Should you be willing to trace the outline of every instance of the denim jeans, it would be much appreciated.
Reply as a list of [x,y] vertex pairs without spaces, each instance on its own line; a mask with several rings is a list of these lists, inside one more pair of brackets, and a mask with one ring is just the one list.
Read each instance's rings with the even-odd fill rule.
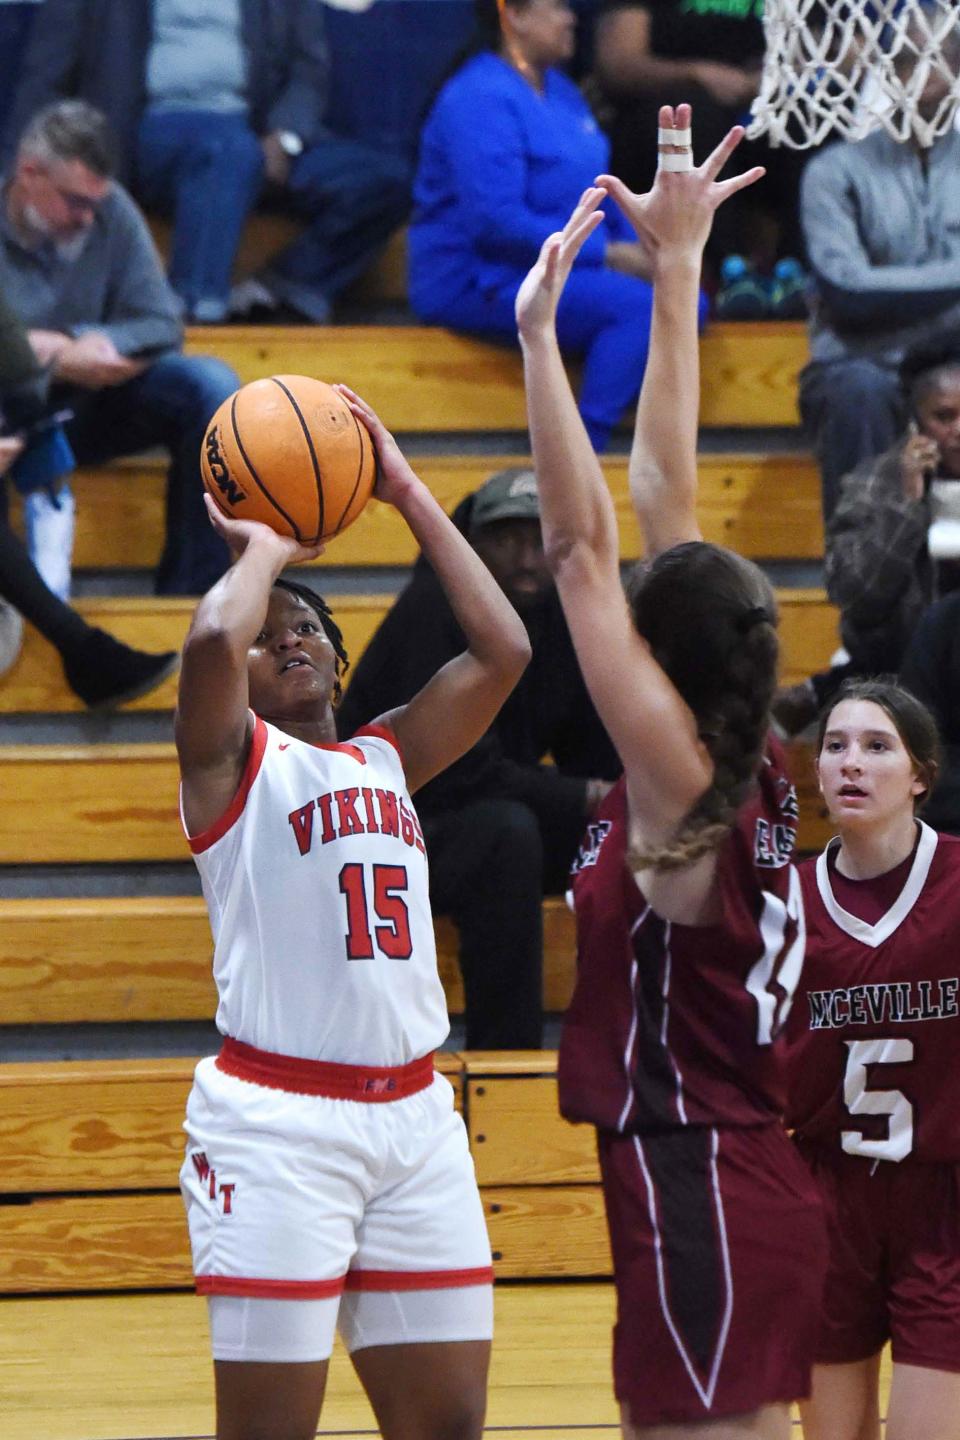
[[214,358],[169,354],[154,361],[140,376],[119,386],[93,391],[70,391],[70,402],[76,417],[65,427],[79,465],[97,465],[114,458],[163,446],[170,454],[166,502],[166,540],[156,575],[156,589],[159,594],[200,594],[209,588],[226,569],[230,559],[226,547],[213,530],[205,511],[199,465],[201,446],[207,424],[217,408],[240,384],[234,370]]
[[[243,115],[200,112],[148,112],[142,118],[138,140],[138,196],[147,207],[174,216],[170,282],[182,299],[187,316],[210,322],[226,316],[234,261],[244,224],[264,188],[262,148]],[[329,316],[330,301],[364,270],[409,209],[410,179],[406,162],[396,155],[347,138],[328,135],[293,162],[287,187],[269,196],[270,204],[305,221],[306,231],[271,261],[263,278],[275,295],[309,319],[322,324]]]
[[813,444],[821,471],[823,522],[829,521],[840,495],[842,479],[860,463],[889,449],[901,434],[905,416],[897,373],[894,368],[864,357],[852,357],[844,360],[809,363],[800,374],[799,402],[805,430]]
[[138,196],[148,208],[173,217],[173,235],[169,269],[170,282],[182,300],[187,317],[214,322],[227,316],[232,268],[246,219],[262,187],[264,158],[261,147],[243,115],[192,111],[146,111],[141,121],[137,151]]

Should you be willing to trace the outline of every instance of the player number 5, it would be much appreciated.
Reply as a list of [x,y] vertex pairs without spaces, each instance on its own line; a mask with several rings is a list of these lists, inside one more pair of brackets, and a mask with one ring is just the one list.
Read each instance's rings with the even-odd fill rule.
[[887,1137],[879,1140],[869,1139],[859,1130],[844,1130],[841,1134],[842,1149],[847,1154],[898,1162],[911,1153],[914,1135],[914,1106],[900,1090],[870,1089],[868,1083],[871,1078],[868,1067],[886,1064],[908,1064],[914,1059],[914,1042],[908,1039],[877,1038],[870,1040],[846,1041],[848,1055],[843,1084],[844,1103],[851,1116],[881,1116],[887,1120]]

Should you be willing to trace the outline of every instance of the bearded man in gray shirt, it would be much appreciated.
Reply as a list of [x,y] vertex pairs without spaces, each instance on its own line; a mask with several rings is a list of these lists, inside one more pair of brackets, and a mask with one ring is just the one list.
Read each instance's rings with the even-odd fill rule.
[[[283,307],[316,324],[328,320],[332,300],[367,266],[405,216],[410,202],[407,160],[332,130],[326,120],[329,62],[322,0],[45,0],[30,37],[5,139],[7,148],[36,108],[66,94],[91,102],[105,113],[120,144],[120,174],[145,206],[174,219],[169,275],[187,321],[216,324],[255,301],[267,312]],[[260,198],[306,222],[302,234],[276,256],[231,305],[231,271],[247,217]]]
[[209,525],[203,503],[198,459],[206,424],[218,406],[240,383],[234,371],[217,359],[181,355],[182,332],[177,301],[165,279],[146,224],[125,190],[110,178],[110,140],[103,116],[83,102],[65,101],[41,110],[24,132],[11,173],[0,184],[0,293],[24,326],[37,359],[50,372],[54,405],[67,404],[75,414],[65,429],[78,463],[90,465],[162,445],[169,453],[166,541],[155,580],[159,594],[201,594],[227,567],[228,551]]
[[[801,220],[817,292],[811,327],[811,361],[800,377],[800,406],[820,462],[825,520],[833,513],[843,477],[860,463],[889,449],[900,435],[904,418],[897,369],[907,350],[932,332],[960,333],[960,135],[954,127],[927,150],[914,143],[899,143],[880,128],[861,141],[838,143],[816,154],[805,170],[801,190]],[[917,106],[924,117],[931,118],[948,92],[947,81],[935,68]],[[960,66],[960,33],[954,31],[944,44],[944,61],[955,74]]]

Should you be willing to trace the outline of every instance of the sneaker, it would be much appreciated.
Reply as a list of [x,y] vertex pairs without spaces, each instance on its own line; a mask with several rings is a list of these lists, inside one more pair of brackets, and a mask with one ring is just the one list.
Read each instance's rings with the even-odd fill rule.
[[109,710],[133,700],[151,691],[177,670],[180,655],[174,651],[161,654],[149,654],[129,647],[102,630],[93,627],[71,653],[62,657],[64,671],[68,684],[91,710]]
[[791,257],[779,260],[774,268],[768,291],[770,310],[773,318],[785,320],[806,319],[808,314],[808,295],[810,283],[808,275],[799,261]]
[[269,316],[278,309],[280,303],[277,297],[262,281],[255,277],[250,277],[231,288],[228,313],[230,318],[236,320],[249,320],[254,317]]
[[799,737],[813,726],[818,718],[820,706],[812,683],[809,679],[792,686],[784,687],[777,691],[771,707],[772,727],[781,739],[788,740]]
[[16,662],[22,647],[23,621],[18,611],[6,601],[0,599],[0,676],[6,674]]
[[718,319],[731,320],[752,320],[769,318],[771,311],[768,290],[762,279],[741,255],[730,255],[725,258],[720,269],[721,284],[715,300],[715,313]]

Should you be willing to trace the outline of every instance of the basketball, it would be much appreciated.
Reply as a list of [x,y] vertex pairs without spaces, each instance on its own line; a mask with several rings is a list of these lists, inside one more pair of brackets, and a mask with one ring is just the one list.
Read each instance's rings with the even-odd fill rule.
[[221,404],[208,426],[200,455],[203,483],[221,511],[232,518],[257,521],[308,546],[337,536],[358,517],[370,496],[376,477],[376,455],[369,433],[337,391],[322,381],[298,375],[279,375],[246,384]]

